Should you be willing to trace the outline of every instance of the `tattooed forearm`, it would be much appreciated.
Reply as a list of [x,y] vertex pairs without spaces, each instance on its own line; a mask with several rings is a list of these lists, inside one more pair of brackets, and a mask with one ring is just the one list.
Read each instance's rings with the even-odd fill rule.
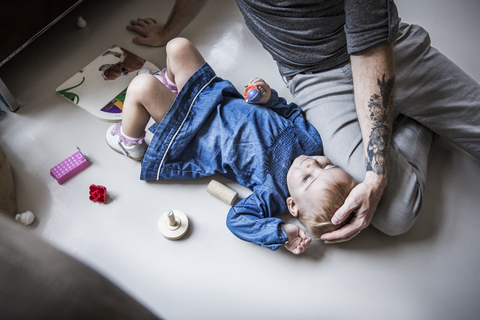
[[368,105],[373,126],[369,138],[367,149],[366,161],[367,171],[372,171],[380,175],[385,175],[388,167],[387,161],[388,159],[387,155],[391,138],[392,117],[393,105],[394,83],[394,77],[385,81],[385,73],[380,81],[380,79],[376,80],[380,88],[380,96],[377,94],[373,94],[370,99]]

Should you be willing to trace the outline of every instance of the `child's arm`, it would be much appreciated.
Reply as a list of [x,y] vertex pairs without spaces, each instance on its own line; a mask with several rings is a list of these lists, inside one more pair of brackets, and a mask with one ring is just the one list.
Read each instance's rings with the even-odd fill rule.
[[248,82],[245,87],[256,85],[259,89],[261,93],[261,100],[255,104],[261,104],[265,106],[274,111],[281,116],[292,121],[299,116],[301,116],[302,112],[301,108],[294,103],[288,104],[284,98],[278,96],[278,93],[274,90],[261,78],[255,77]]
[[245,85],[245,89],[246,88],[250,86],[257,86],[260,92],[261,97],[260,101],[259,101],[255,103],[262,104],[266,104],[269,100],[271,96],[271,88],[263,79],[256,77],[252,79]]
[[286,249],[290,251],[295,254],[299,254],[303,252],[308,247],[311,242],[311,238],[308,238],[304,230],[297,226],[292,224],[284,224],[283,227],[288,236],[288,241],[285,245]]
[[277,195],[270,189],[257,186],[251,195],[243,199],[237,204],[231,208],[227,216],[227,226],[234,235],[242,240],[251,242],[263,247],[273,250],[283,247],[289,238],[283,227],[284,223],[281,219],[274,217],[274,213],[279,214],[284,213],[287,209],[283,199]]

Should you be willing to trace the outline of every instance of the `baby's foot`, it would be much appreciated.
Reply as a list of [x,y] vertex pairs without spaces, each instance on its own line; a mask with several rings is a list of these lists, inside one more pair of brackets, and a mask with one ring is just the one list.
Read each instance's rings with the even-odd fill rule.
[[122,123],[120,122],[109,127],[106,134],[106,140],[108,145],[115,151],[135,160],[140,161],[142,160],[147,149],[147,145],[145,141],[144,142],[145,133],[140,137],[136,139],[130,139],[124,136],[121,132],[121,127]]

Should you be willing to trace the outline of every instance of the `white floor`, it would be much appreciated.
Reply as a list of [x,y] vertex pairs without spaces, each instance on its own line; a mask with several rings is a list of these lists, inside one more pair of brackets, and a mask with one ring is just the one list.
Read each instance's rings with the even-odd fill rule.
[[[131,43],[134,34],[124,29],[131,18],[153,16],[166,20],[174,1],[126,0],[86,1],[0,69],[0,76],[23,106],[15,113],[9,113],[0,123],[0,143],[12,164],[19,213],[30,209],[38,217],[33,225],[26,227],[44,239],[98,270],[158,315],[168,319],[407,319],[479,319],[480,315],[480,234],[480,163],[444,140],[440,140],[429,168],[430,174],[421,216],[409,233],[392,239],[370,227],[351,242],[332,246],[316,243],[298,257],[284,250],[273,252],[236,239],[225,226],[225,217],[229,207],[206,192],[209,179],[186,182],[143,182],[138,179],[140,164],[110,151],[104,140],[104,133],[110,124],[100,121],[57,95],[54,89],[113,44],[120,45],[164,67],[164,48],[147,48]],[[220,76],[231,79],[240,90],[246,80],[253,76],[263,77],[284,96],[291,100],[273,62],[245,26],[234,0],[213,0],[183,34],[194,42]],[[433,44],[480,82],[479,52],[480,4],[477,0],[396,0],[403,21],[420,24],[430,31]],[[158,218],[170,208],[183,211],[190,218],[191,228],[184,240],[174,242],[164,239],[157,229]],[[60,186],[49,174],[50,168],[76,151],[76,145],[91,159],[90,167]],[[88,201],[89,184],[105,185],[112,199],[107,205]],[[78,15],[83,15],[89,26],[79,30],[74,24]],[[232,183],[228,184],[245,196],[249,191]]]

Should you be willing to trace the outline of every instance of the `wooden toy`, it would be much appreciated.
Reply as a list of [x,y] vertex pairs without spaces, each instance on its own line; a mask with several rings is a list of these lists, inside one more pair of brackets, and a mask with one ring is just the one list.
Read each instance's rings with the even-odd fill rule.
[[159,220],[158,225],[159,230],[166,239],[171,240],[177,240],[183,237],[187,233],[189,225],[188,219],[184,213],[180,211],[176,210],[171,210],[163,214]]
[[234,205],[238,197],[238,193],[229,188],[223,184],[215,180],[212,180],[207,187],[207,191],[214,196],[231,206]]

